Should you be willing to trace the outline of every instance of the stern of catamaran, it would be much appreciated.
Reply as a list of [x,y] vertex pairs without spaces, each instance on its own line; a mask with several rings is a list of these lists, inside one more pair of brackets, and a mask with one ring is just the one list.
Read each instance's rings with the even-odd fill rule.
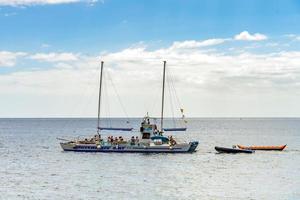
[[197,151],[196,150],[196,149],[199,143],[198,141],[192,141],[194,142],[190,142],[190,147],[188,151],[191,152]]

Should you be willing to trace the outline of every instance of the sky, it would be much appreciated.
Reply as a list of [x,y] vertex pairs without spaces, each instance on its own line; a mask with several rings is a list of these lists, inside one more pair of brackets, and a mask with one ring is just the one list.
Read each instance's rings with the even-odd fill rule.
[[180,108],[183,108],[187,117],[300,117],[300,2],[293,0],[243,0],[201,0],[126,0],[0,0],[0,117],[97,117],[97,108],[100,62],[104,60],[104,82],[101,115],[107,117],[143,117],[147,111],[150,115],[158,116],[160,111],[163,61],[167,61],[166,116],[180,116]]

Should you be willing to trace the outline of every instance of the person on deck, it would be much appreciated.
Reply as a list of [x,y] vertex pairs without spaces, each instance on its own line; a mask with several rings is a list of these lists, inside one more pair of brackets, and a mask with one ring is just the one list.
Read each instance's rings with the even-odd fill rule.
[[135,143],[139,143],[139,139],[138,136],[136,136]]
[[119,138],[115,137],[114,142],[116,144],[118,144],[118,139]]
[[177,145],[176,144],[176,142],[172,136],[170,136],[170,142],[171,146]]
[[131,138],[131,145],[135,145],[135,139],[133,135]]
[[97,134],[95,135],[94,136],[94,140],[95,142],[100,141],[101,141],[101,135],[99,134],[100,135]]

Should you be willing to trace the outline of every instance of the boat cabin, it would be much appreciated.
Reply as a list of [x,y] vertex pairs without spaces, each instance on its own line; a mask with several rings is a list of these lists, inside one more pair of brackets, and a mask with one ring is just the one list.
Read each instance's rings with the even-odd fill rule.
[[159,133],[158,128],[157,130],[157,125],[155,123],[151,123],[150,121],[150,117],[147,116],[143,118],[143,120],[141,124],[140,130],[142,137],[142,139],[149,139],[153,136]]
[[156,124],[155,123],[151,123],[151,119],[149,116],[145,116],[147,117],[144,117],[142,122],[141,124],[140,131],[142,136],[141,137],[143,142],[148,142],[146,143],[153,142],[158,145],[160,144],[164,144],[169,142],[169,139],[161,134],[163,133],[159,131]]

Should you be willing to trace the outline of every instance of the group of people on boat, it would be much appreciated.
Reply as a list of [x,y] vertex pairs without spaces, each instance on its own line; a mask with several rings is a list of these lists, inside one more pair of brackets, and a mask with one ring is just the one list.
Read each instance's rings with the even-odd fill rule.
[[107,138],[107,143],[109,143],[115,145],[125,143],[130,142],[131,145],[134,145],[139,143],[139,138],[138,136],[134,137],[133,135],[129,141],[125,140],[122,136],[117,137],[109,136]]
[[135,145],[139,143],[139,139],[138,136],[134,137],[135,136],[132,136],[130,142],[131,145]]
[[124,138],[121,136],[117,137],[109,136],[107,138],[107,142],[112,144],[116,144],[123,143],[124,142]]
[[85,138],[82,140],[78,140],[77,142],[81,144],[93,144],[98,143],[104,141],[101,139],[101,135],[99,134],[94,135],[93,137],[89,138]]
[[150,120],[151,119],[147,118],[148,119],[144,118],[141,124],[143,126],[145,124],[151,125],[150,124]]
[[[136,145],[140,143],[139,138],[138,136],[132,136],[130,140],[129,141],[125,139],[121,136],[117,137],[112,136],[108,136],[107,139],[107,143],[109,143],[113,145],[124,144],[129,142],[131,146],[132,145]],[[82,144],[95,144],[103,142],[103,139],[102,139],[100,134],[97,134],[90,138],[86,138],[83,140],[79,140],[78,142]],[[172,146],[176,145],[177,143],[173,137],[174,136],[168,136],[169,144]]]

